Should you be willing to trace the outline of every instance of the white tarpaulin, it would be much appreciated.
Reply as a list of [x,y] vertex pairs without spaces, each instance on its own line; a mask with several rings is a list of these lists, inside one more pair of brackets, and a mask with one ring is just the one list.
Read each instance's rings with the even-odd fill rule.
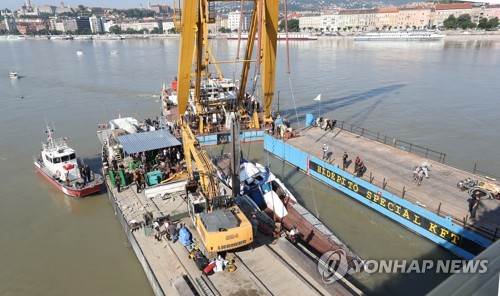
[[288,213],[282,202],[278,196],[274,191],[270,191],[265,194],[264,197],[266,204],[269,209],[273,210],[278,217],[281,218],[285,217]]

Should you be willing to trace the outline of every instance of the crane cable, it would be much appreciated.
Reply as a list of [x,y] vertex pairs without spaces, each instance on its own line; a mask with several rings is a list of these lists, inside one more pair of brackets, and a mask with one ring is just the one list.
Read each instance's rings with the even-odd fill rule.
[[[244,1],[246,0],[241,0],[240,7],[240,17],[238,31],[237,54],[236,52],[236,61],[239,61],[240,57],[241,41],[242,25],[243,21],[244,5]],[[235,78],[237,69],[239,63],[235,63],[235,65],[233,69],[233,79]]]
[[[254,71],[254,77],[252,82],[252,86],[251,95],[254,98],[257,87],[258,78],[260,75],[261,60],[262,32],[262,20],[263,22],[262,14],[263,6],[262,2],[264,1],[259,1],[258,4],[259,6],[257,12],[258,10],[258,19],[257,48],[257,52],[256,65]],[[247,159],[249,159],[251,147],[251,141],[248,146],[247,153]]]
[[291,79],[290,55],[289,50],[289,41],[288,20],[287,0],[284,0],[285,25],[286,39],[286,47],[287,67],[287,74],[290,88],[293,102],[297,121],[297,124],[300,131],[300,123],[298,115],[296,103],[293,90]]
[[[298,115],[296,103],[292,85],[291,78],[290,61],[289,44],[288,17],[287,0],[284,0],[285,27],[286,37],[286,46],[287,68],[287,74],[293,102],[296,116],[298,129],[300,130],[300,123]],[[317,205],[314,189],[312,182],[311,175],[309,174],[308,173],[310,186],[312,194],[315,207],[316,213],[318,220],[320,216]],[[284,161],[285,157],[283,154],[283,159]]]

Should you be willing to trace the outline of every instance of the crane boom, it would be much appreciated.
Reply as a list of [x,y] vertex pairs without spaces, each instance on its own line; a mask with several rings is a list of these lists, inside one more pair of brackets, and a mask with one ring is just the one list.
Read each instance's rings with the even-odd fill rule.
[[[219,196],[218,183],[215,170],[206,152],[201,149],[199,141],[191,130],[190,123],[198,127],[200,134],[204,134],[206,121],[211,115],[216,116],[221,109],[228,113],[239,111],[241,118],[248,118],[244,106],[246,83],[249,75],[250,63],[255,48],[254,44],[257,33],[260,37],[256,52],[256,62],[261,66],[262,91],[264,106],[264,122],[272,120],[270,114],[275,85],[275,69],[277,46],[277,36],[279,5],[279,0],[254,0],[249,39],[247,43],[240,82],[240,86],[235,103],[230,100],[218,100],[202,99],[202,77],[211,77],[208,67],[211,63],[217,65],[208,44],[208,24],[214,21],[214,2],[222,0],[184,0],[181,21],[181,39],[180,44],[177,95],[179,118],[183,118],[180,124],[187,167],[192,179],[186,190],[190,215],[207,250],[211,252],[225,251],[243,246],[254,241],[252,226],[245,215],[233,201],[231,197]],[[191,92],[195,94],[193,100],[195,105],[190,118],[193,123],[182,117],[187,111]],[[255,111],[249,123],[250,128],[259,128],[259,114]],[[198,182],[194,172],[199,172],[200,192],[198,188]],[[220,79],[223,79],[222,72],[216,67]],[[237,170],[238,164],[233,164],[233,172]],[[194,90],[191,81],[194,76]],[[194,113],[198,118],[194,119]]]
[[[187,110],[191,85],[191,73],[194,73],[195,80],[194,95],[197,110],[201,110],[200,115],[208,115],[203,113],[206,108],[198,107],[202,103],[200,99],[200,91],[202,72],[207,71],[209,64],[217,65],[214,61],[208,42],[208,25],[214,17],[210,15],[212,2],[227,2],[240,0],[184,0],[183,6],[181,27],[182,35],[180,46],[178,81],[178,106],[179,114],[184,114]],[[279,6],[279,0],[253,0],[254,5],[249,30],[249,38],[245,52],[236,106],[244,118],[243,102],[245,98],[246,85],[249,77],[250,64],[255,50],[257,56],[255,60],[262,66],[261,70],[262,90],[264,109],[264,121],[270,121],[270,115],[275,88],[277,37]],[[256,49],[254,44],[259,27],[263,30],[258,34],[261,38],[259,44],[261,48]],[[216,67],[219,76],[223,77],[221,71]],[[251,126],[258,126],[258,121]],[[258,20],[263,21],[260,27]]]

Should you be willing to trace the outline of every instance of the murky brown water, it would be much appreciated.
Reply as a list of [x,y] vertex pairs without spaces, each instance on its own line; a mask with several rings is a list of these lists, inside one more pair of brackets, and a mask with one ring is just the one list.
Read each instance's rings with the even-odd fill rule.
[[[84,295],[95,294],[118,295],[147,295],[152,293],[141,267],[136,259],[104,194],[80,200],[69,198],[57,191],[36,172],[32,163],[32,155],[36,154],[44,137],[45,118],[56,130],[56,136],[67,136],[82,158],[87,159],[94,168],[98,167],[99,144],[95,136],[96,125],[118,116],[154,117],[159,114],[158,94],[162,83],[175,77],[177,69],[178,40],[129,40],[121,42],[36,41],[0,42],[0,125],[0,230],[3,236],[0,245],[0,295]],[[296,99],[299,113],[317,112],[318,106],[312,99],[322,92],[322,113],[445,152],[451,164],[468,168],[477,160],[483,169],[493,173],[500,171],[499,142],[499,127],[494,123],[498,113],[491,107],[497,105],[500,87],[496,81],[500,74],[499,43],[481,42],[358,44],[348,41],[323,40],[309,43],[293,43],[291,47],[293,95]],[[430,242],[385,219],[370,210],[289,167],[284,168],[284,179],[311,212],[315,213],[363,258],[449,258],[453,256]],[[419,276],[380,275],[359,280],[373,294],[385,295],[404,291],[421,294],[439,283],[444,276],[428,274]],[[282,112],[292,114],[293,103],[284,61],[284,47],[280,44],[277,84]],[[234,59],[235,41],[219,41],[214,52],[219,60]],[[251,144],[251,158],[266,163],[268,158],[261,150],[262,144]],[[279,160],[269,157],[274,173],[282,176],[282,166]],[[11,69],[26,77],[17,81],[10,81],[8,74]],[[77,49],[82,49],[86,55],[76,56]],[[118,55],[110,55],[112,49],[118,49]]]

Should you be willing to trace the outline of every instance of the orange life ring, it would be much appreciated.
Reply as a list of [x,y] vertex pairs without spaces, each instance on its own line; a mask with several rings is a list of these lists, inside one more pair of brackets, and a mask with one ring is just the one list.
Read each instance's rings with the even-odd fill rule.
[[56,176],[59,177],[61,176],[61,173],[58,169],[56,172]]
[[70,170],[74,168],[74,165],[70,163],[67,163],[63,165],[63,168],[66,170]]

